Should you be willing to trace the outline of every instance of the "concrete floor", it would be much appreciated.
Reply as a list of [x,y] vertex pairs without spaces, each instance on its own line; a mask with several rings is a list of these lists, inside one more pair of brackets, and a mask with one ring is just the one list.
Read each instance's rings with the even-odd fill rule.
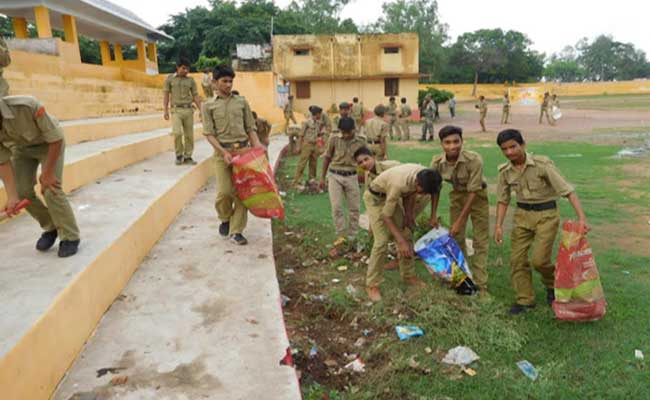
[[[47,309],[57,295],[91,262],[103,251],[162,194],[171,188],[190,168],[174,166],[174,156],[171,151],[123,169],[76,191],[70,197],[81,230],[82,240],[79,255],[62,260],[56,256],[57,245],[47,253],[40,253],[33,248],[41,232],[37,223],[28,215],[13,219],[0,226],[0,243],[10,244],[0,248],[0,293],[0,357],[4,356]],[[205,140],[196,143],[195,158],[200,161],[211,156],[214,151]]]
[[[214,208],[215,184],[212,183],[198,194],[179,216],[134,275],[122,294],[111,307],[53,397],[58,400],[79,399],[175,399],[282,400],[301,399],[295,369],[278,364],[288,346],[279,299],[280,294],[275,272],[270,221],[250,217],[245,234],[251,243],[247,246],[238,246],[220,237]],[[284,136],[273,140],[270,152],[273,162],[286,141]],[[97,370],[112,367],[124,369],[97,378]],[[114,385],[109,382],[117,376],[127,376],[126,384]]]

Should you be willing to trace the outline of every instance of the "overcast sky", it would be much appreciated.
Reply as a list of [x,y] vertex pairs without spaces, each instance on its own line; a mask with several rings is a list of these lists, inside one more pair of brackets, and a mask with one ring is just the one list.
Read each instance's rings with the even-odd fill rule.
[[[539,1],[503,0],[478,1],[474,0],[438,0],[441,20],[449,26],[448,33],[452,40],[464,32],[485,28],[515,29],[524,33],[533,41],[533,49],[549,54],[561,50],[566,44],[574,45],[582,36],[592,38],[602,33],[612,34],[618,41],[631,42],[650,55],[650,31],[647,27],[650,16],[650,2],[639,0],[543,0]],[[208,4],[207,0],[148,0],[144,1],[122,0],[110,0],[133,11],[154,26],[158,26],[167,21],[169,15],[181,12],[186,8]],[[357,24],[367,24],[376,20],[381,14],[380,0],[351,0],[350,4],[343,10],[342,18],[351,17]],[[275,0],[278,6],[285,7],[291,0]]]

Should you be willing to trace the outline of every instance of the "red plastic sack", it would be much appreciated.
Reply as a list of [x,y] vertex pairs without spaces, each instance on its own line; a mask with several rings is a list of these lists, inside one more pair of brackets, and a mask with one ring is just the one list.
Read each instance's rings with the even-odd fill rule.
[[253,215],[263,218],[275,218],[284,219],[285,215],[283,204],[276,185],[273,172],[263,148],[254,148],[244,151],[236,155],[233,159],[233,170],[232,179],[239,198]]
[[555,274],[555,301],[552,306],[557,319],[572,321],[591,321],[601,319],[605,314],[607,305],[596,264],[590,247],[579,223],[572,221],[565,221],[563,227]]

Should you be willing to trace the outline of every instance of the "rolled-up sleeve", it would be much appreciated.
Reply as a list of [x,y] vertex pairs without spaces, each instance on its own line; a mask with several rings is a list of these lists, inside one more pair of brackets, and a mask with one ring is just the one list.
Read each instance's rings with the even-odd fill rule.
[[49,115],[42,104],[38,103],[35,105],[34,120],[40,131],[42,136],[47,143],[52,143],[60,141],[64,139],[64,133],[57,119]]
[[551,161],[545,167],[545,174],[548,181],[559,196],[565,197],[574,192],[575,188],[567,182],[565,178],[561,175],[559,171]]
[[498,176],[497,191],[496,189],[497,199],[497,203],[509,204],[511,199],[511,195],[510,188],[506,180],[504,172],[500,172]]
[[467,192],[477,192],[483,189],[483,163],[480,158],[475,160],[468,164],[469,176],[467,187]]
[[249,103],[245,100],[244,101],[244,113],[243,117],[244,121],[244,128],[245,132],[249,135],[253,132],[257,131],[256,125],[253,117]]
[[203,134],[207,136],[216,136],[216,131],[212,115],[211,110],[206,103],[203,103],[201,107],[202,116],[203,122],[202,120],[203,128]]

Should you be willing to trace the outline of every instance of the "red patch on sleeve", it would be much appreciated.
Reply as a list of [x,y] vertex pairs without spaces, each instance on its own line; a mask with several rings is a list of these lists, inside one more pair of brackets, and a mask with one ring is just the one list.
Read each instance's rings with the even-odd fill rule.
[[45,108],[42,106],[36,111],[35,116],[38,118],[40,118],[44,116],[46,112]]

